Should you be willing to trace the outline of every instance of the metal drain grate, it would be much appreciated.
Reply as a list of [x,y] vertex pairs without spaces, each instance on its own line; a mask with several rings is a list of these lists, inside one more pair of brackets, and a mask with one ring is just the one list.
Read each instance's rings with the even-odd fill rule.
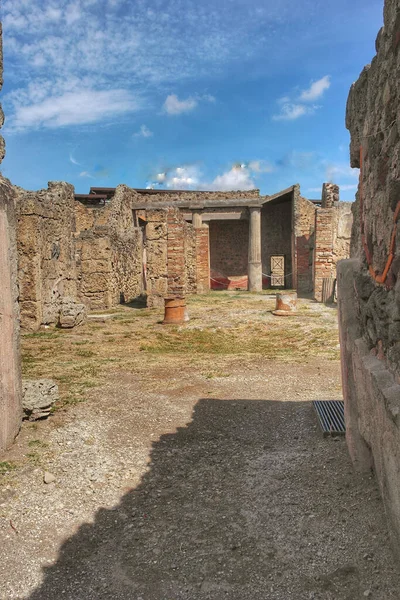
[[344,435],[346,430],[345,428],[344,411],[344,401],[313,401],[313,405],[316,412],[319,423],[323,432],[324,436],[331,435]]

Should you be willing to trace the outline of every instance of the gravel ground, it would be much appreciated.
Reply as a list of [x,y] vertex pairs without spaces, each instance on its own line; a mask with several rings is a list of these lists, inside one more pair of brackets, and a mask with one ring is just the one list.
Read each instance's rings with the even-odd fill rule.
[[[0,477],[0,528],[1,532],[0,599],[66,600],[117,599],[150,600],[290,600],[331,600],[383,599],[400,598],[400,576],[390,549],[382,504],[373,478],[354,475],[343,439],[322,438],[310,400],[340,398],[339,362],[322,358],[292,363],[254,355],[180,356],[165,354],[150,356],[143,354],[133,373],[119,366],[97,387],[87,391],[86,402],[61,409],[45,422],[25,424],[13,449],[1,459],[19,467]],[[332,310],[310,304],[311,310],[320,312],[328,327],[335,327]],[[205,306],[196,306],[197,324],[210,321]],[[252,308],[251,299],[236,314],[241,321]],[[45,470],[55,478],[48,485],[43,481]]]

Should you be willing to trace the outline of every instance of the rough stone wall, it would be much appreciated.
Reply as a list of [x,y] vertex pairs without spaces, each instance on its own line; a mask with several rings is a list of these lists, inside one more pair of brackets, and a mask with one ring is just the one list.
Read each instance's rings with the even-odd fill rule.
[[142,194],[133,190],[132,190],[136,195],[137,201],[141,204],[147,203],[152,205],[158,203],[167,203],[173,206],[175,201],[180,200],[197,203],[201,206],[203,202],[212,201],[226,201],[228,206],[233,198],[237,199],[254,198],[258,199],[260,196],[260,192],[257,188],[253,190],[244,191],[204,192],[195,191],[179,192],[173,191],[160,193]]
[[117,187],[114,197],[110,203],[102,207],[85,206],[79,202],[75,202],[77,259],[78,275],[78,294],[80,299],[91,310],[109,308],[121,302],[129,302],[142,294],[143,290],[142,264],[143,256],[143,243],[141,229],[133,222],[133,200],[136,194],[124,185]]
[[1,284],[0,295],[0,451],[6,449],[13,441],[19,430],[22,417],[22,403],[19,340],[19,318],[17,262],[16,225],[14,205],[15,201],[15,191],[9,181],[0,176],[0,280]]
[[82,232],[76,239],[76,264],[78,279],[78,285],[77,294],[79,301],[83,303],[89,310],[100,310],[112,307],[116,304],[114,290],[114,279],[110,238],[106,228]]
[[249,220],[233,220],[231,221],[210,221],[210,261],[212,273],[227,277],[247,277],[248,268]]
[[377,55],[361,74],[359,79],[351,88],[347,106],[346,124],[351,134],[350,157],[352,167],[362,167],[356,202],[353,209],[354,221],[352,230],[351,251],[352,260],[338,263],[338,283],[343,380],[346,411],[348,445],[355,465],[362,470],[368,470],[373,463],[390,523],[389,528],[400,550],[400,335],[400,232],[396,225],[399,213],[400,187],[400,81],[398,76],[400,56],[400,5],[398,0],[386,0],[384,11],[384,28],[379,32],[376,42]]
[[26,330],[35,330],[41,325],[57,322],[62,301],[64,297],[77,298],[75,258],[75,248],[73,236],[74,224],[74,188],[65,182],[50,182],[47,190],[32,192],[16,188],[16,194],[18,257],[19,295],[22,328]]
[[310,293],[313,289],[313,273],[312,264],[315,240],[314,236],[315,232],[315,214],[316,210],[314,204],[300,196],[299,186],[295,186],[293,198],[294,240],[294,247],[292,251],[292,256],[294,257],[292,286],[300,293]]
[[339,201],[339,188],[336,184],[330,183],[324,183],[322,189],[322,195],[321,208],[331,208],[335,206]]
[[[289,289],[292,285],[292,207],[291,197],[288,200],[273,204],[266,203],[262,208],[261,218],[262,238],[262,272],[266,275],[271,276],[271,256],[276,255],[285,255],[285,286]],[[270,280],[267,278],[268,284],[264,287],[269,287]]]

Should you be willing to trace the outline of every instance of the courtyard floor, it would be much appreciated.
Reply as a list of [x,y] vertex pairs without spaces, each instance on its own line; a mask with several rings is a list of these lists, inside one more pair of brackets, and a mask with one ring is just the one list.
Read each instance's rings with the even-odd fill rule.
[[[181,327],[161,325],[162,311],[123,306],[73,331],[49,329],[23,336],[23,368],[25,377],[52,377],[59,383],[61,398],[52,416],[44,422],[25,423],[15,445],[0,461],[0,599],[137,600],[355,600],[367,598],[383,600],[400,597],[400,573],[390,548],[384,514],[374,477],[354,475],[343,439],[322,438],[310,400],[341,399],[339,356],[336,309],[301,299],[298,314],[291,318],[273,317],[274,295],[218,292],[189,298],[190,321]],[[50,473],[54,482],[44,484],[44,472]]]

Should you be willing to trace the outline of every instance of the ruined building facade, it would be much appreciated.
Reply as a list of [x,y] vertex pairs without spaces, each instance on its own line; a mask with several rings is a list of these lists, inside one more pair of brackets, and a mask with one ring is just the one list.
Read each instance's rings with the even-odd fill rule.
[[310,201],[302,197],[298,184],[271,196],[260,196],[258,189],[242,192],[200,192],[157,190],[137,190],[121,185],[116,188],[92,188],[89,195],[75,194],[71,184],[50,182],[47,190],[31,192],[16,187],[17,202],[20,305],[22,326],[26,330],[34,330],[44,324],[58,323],[66,301],[83,305],[89,310],[103,310],[139,298],[146,299],[148,307],[162,306],[165,296],[204,293],[211,289],[248,289],[255,292],[270,287],[298,289],[299,293],[314,293],[317,300],[323,300],[324,283],[335,281],[337,259],[348,256],[350,204],[338,202],[338,187],[332,184],[325,184],[321,201]]
[[357,82],[352,86],[348,100],[346,123],[351,135],[350,157],[352,167],[360,168],[360,180],[355,204],[351,243],[351,260],[340,262],[338,274],[339,308],[342,356],[342,367],[348,446],[355,465],[362,471],[369,472],[372,467],[377,477],[394,540],[400,551],[400,261],[400,232],[398,225],[400,210],[400,80],[398,76],[400,64],[400,8],[398,0],[387,0],[384,9],[384,26],[379,33],[376,42],[377,54],[370,65],[364,68]]

